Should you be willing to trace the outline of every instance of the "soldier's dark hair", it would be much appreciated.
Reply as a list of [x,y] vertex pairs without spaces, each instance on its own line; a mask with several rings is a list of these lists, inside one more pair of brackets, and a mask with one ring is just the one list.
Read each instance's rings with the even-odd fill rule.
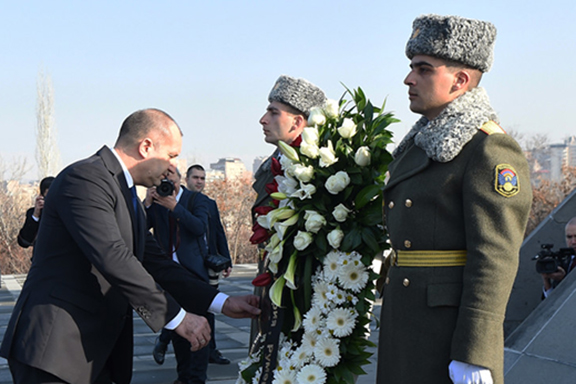
[[192,173],[192,170],[195,169],[200,171],[204,171],[205,173],[205,170],[203,166],[199,164],[194,164],[187,169],[186,178],[189,178]]

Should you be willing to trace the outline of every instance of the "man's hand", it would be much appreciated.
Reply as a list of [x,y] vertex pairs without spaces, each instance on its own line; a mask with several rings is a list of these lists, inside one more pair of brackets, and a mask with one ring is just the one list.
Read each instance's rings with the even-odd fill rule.
[[195,315],[187,312],[182,322],[174,329],[178,335],[188,340],[191,344],[191,350],[196,351],[208,345],[211,338],[211,329],[206,318],[201,316]]
[[174,191],[172,195],[166,196],[160,196],[155,189],[151,192],[154,202],[172,211],[174,210],[177,204],[176,196],[176,192]]
[[41,213],[44,206],[44,197],[41,195],[40,195],[36,197],[35,202],[34,208],[33,215],[35,218],[40,218]]
[[261,311],[258,307],[259,303],[259,297],[252,295],[246,295],[244,296],[240,296],[228,297],[224,303],[222,309],[222,313],[227,316],[233,318],[255,318],[260,315]]
[[561,267],[559,266],[556,272],[546,274],[542,274],[544,285],[546,290],[550,290],[551,286],[550,280],[555,280],[553,281],[559,282],[563,280],[566,275],[566,271]]
[[232,269],[232,267],[228,267],[228,268],[222,271],[222,276],[225,278],[229,277],[231,273]]

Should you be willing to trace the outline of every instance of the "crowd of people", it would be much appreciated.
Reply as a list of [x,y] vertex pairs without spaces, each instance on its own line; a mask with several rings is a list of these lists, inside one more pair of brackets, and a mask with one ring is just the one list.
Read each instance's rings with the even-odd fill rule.
[[[266,288],[255,289],[254,295],[230,297],[218,292],[218,278],[230,275],[230,267],[216,273],[205,265],[206,254],[230,257],[216,202],[203,194],[206,174],[202,165],[192,165],[187,171],[184,184],[174,161],[181,151],[182,133],[175,121],[162,110],[150,109],[134,112],[123,122],[114,148],[102,147],[95,155],[66,167],[56,178],[41,182],[41,194],[26,215],[26,223],[17,240],[24,246],[34,245],[33,263],[0,347],[0,355],[7,358],[15,383],[130,383],[132,360],[132,309],[156,332],[162,330],[152,353],[157,364],[163,364],[168,343],[172,342],[177,362],[177,384],[205,383],[208,363],[227,364],[231,362],[216,349],[214,334],[214,313],[253,318],[251,342],[262,342],[264,323],[258,316],[271,310]],[[383,193],[385,224],[393,251],[383,270],[383,301],[378,348],[377,383],[487,384],[503,383],[503,320],[518,264],[518,256],[530,210],[531,194],[528,165],[520,147],[501,127],[480,80],[492,67],[496,28],[489,22],[453,16],[426,15],[416,18],[405,50],[411,67],[404,81],[407,87],[411,111],[422,116],[397,146]],[[278,142],[292,143],[304,131],[311,108],[323,105],[326,100],[323,90],[306,80],[283,75],[276,81],[268,97],[269,104],[260,120],[265,141],[276,148],[255,174],[254,188],[257,194],[252,215],[271,201],[265,187],[273,178],[271,163],[280,157]],[[149,188],[143,203],[135,196],[135,184]],[[158,187],[165,178],[174,186],[168,194],[159,192]],[[550,283],[564,276],[544,276],[545,293],[551,289]],[[262,272],[267,257],[261,248],[258,267]],[[574,239],[575,223],[566,227]]]

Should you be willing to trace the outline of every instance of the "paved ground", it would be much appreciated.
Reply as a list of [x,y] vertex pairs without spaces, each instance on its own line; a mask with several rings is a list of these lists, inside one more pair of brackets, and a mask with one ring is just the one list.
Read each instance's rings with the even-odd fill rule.
[[[210,365],[208,371],[208,383],[229,384],[235,384],[237,375],[237,363],[245,357],[248,349],[249,331],[249,320],[243,319],[231,319],[219,314],[216,318],[216,340],[218,349],[233,362],[229,365]],[[134,358],[134,365],[133,384],[172,384],[176,378],[175,361],[171,346],[168,351],[165,363],[161,366],[156,364],[153,359],[151,353],[157,335],[152,332],[139,317],[135,315]],[[2,338],[14,304],[15,299],[19,294],[25,275],[2,276],[2,285],[0,289],[0,336]],[[230,278],[221,280],[220,288],[222,292],[232,295],[241,295],[251,293],[253,288],[250,283],[255,275],[255,265],[236,265]],[[365,367],[367,375],[359,377],[357,384],[370,384],[375,383],[375,365],[376,357],[372,356],[371,365]],[[0,358],[0,384],[7,384],[12,382],[6,360]],[[371,325],[372,331],[371,341],[378,340],[374,321]],[[378,302],[374,310],[378,316],[380,307]]]

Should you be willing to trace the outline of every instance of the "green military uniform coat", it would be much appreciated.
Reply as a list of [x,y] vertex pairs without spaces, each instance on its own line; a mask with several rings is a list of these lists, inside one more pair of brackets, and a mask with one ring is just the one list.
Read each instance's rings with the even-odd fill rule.
[[[527,162],[518,144],[504,133],[488,134],[478,129],[482,124],[477,121],[474,126],[463,129],[458,125],[446,129],[452,132],[441,139],[445,142],[455,135],[468,136],[453,148],[441,150],[434,146],[418,145],[418,138],[408,137],[401,145],[395,159],[390,165],[390,178],[384,190],[385,220],[392,245],[395,250],[467,250],[465,266],[435,267],[399,267],[393,262],[385,282],[379,347],[378,384],[452,384],[447,371],[450,360],[456,360],[489,368],[496,384],[503,384],[503,322],[507,303],[517,270],[519,249],[522,242],[531,202],[531,190]],[[503,188],[501,176],[503,168],[516,175],[519,189]],[[451,119],[461,120],[454,111],[466,111],[466,97],[448,111]],[[486,122],[492,113],[481,113],[473,119]],[[443,135],[447,132],[441,125],[438,132]],[[417,124],[416,131],[422,130],[425,124]],[[491,111],[486,99],[485,108]],[[473,93],[484,93],[482,89]]]

